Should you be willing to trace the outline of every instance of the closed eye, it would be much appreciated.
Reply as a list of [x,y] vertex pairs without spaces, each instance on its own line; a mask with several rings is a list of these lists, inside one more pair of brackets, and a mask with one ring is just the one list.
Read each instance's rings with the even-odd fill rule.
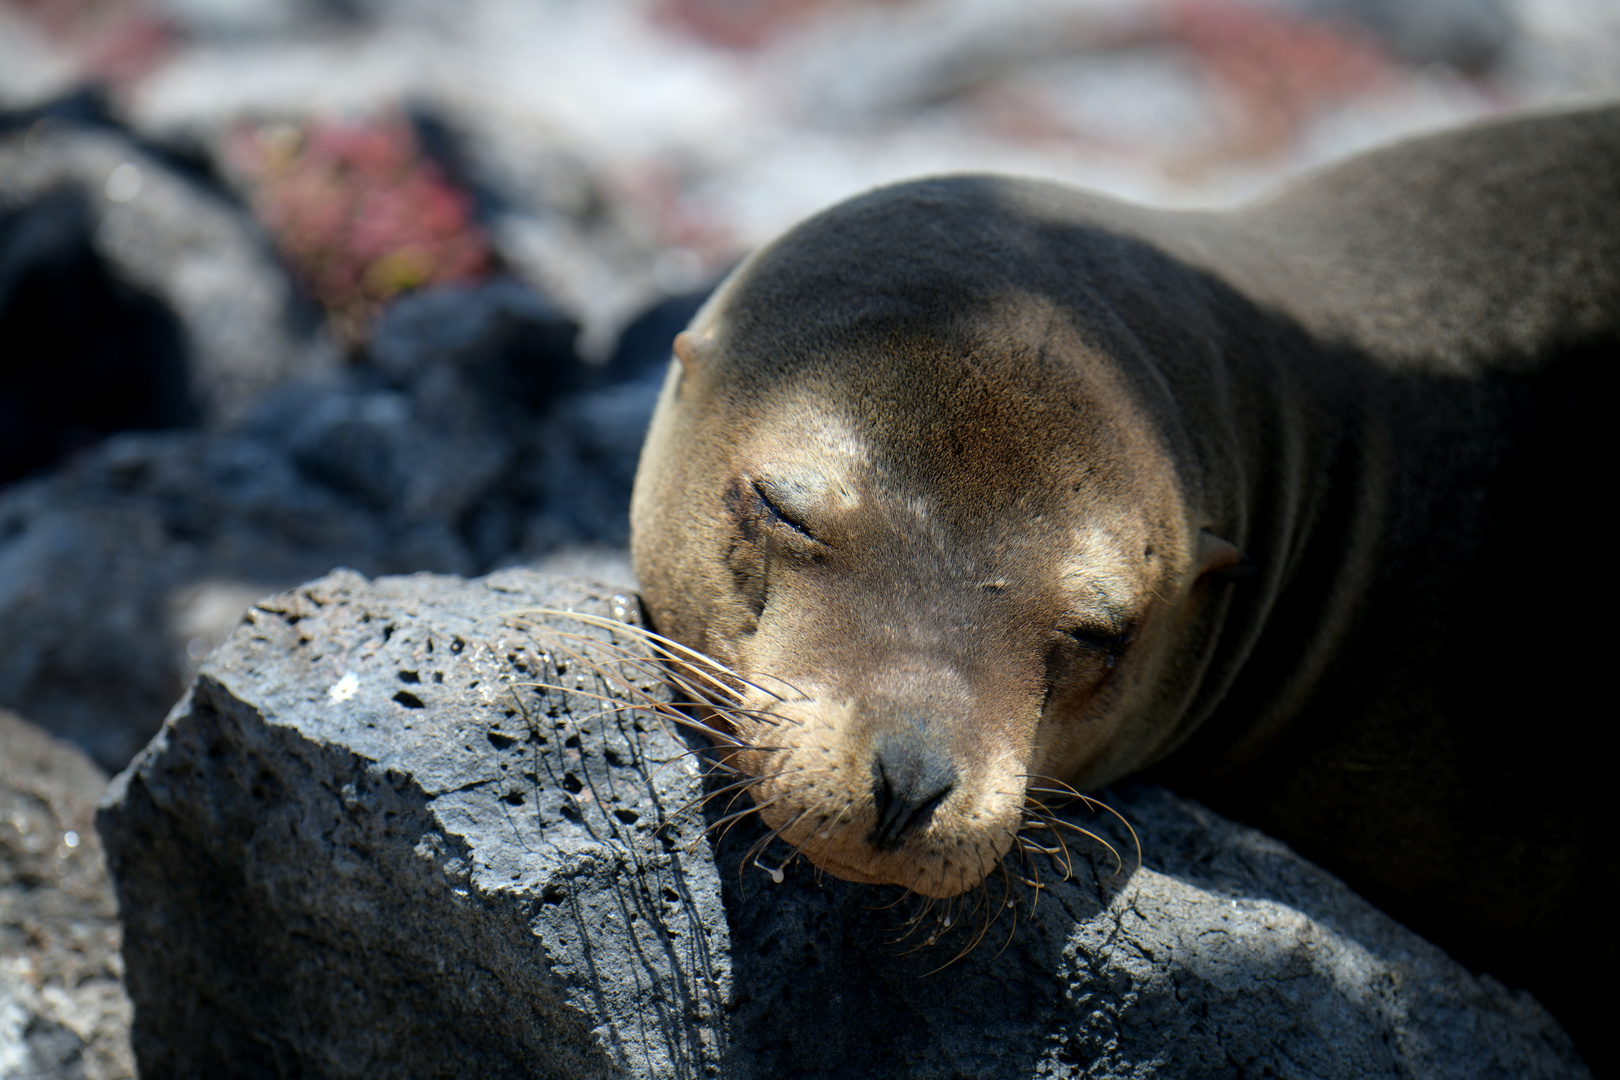
[[803,523],[795,518],[791,513],[770,497],[758,481],[753,481],[751,486],[763,506],[780,523],[792,529],[808,539],[819,542]]
[[1074,628],[1068,631],[1069,636],[1083,648],[1102,657],[1109,667],[1113,667],[1131,641],[1131,634],[1129,630],[1119,631],[1111,627],[1087,627],[1083,626]]

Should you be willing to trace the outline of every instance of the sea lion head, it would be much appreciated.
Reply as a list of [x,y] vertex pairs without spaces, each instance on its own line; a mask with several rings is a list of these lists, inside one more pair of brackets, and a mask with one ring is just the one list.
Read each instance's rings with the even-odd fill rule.
[[1022,286],[1001,265],[1030,255],[1019,249],[1018,214],[982,188],[944,182],[876,192],[813,219],[741,265],[680,338],[639,465],[632,510],[633,558],[655,628],[740,674],[741,705],[718,716],[739,744],[729,763],[757,779],[750,790],[766,824],[820,867],[847,880],[898,884],[928,896],[949,897],[977,885],[1014,845],[1034,789],[1103,784],[1168,752],[1202,652],[1186,643],[1204,621],[1209,578],[1242,558],[1206,531],[1139,380],[1121,372],[1120,342],[1096,336],[1061,295]]

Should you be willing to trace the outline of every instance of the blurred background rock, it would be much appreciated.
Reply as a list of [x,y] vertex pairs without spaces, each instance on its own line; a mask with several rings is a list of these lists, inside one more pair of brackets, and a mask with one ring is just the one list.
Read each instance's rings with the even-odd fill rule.
[[254,597],[347,564],[367,574],[421,570],[473,573],[546,560],[628,582],[625,509],[640,440],[672,338],[719,276],[750,248],[817,208],[874,184],[931,171],[993,169],[1048,176],[1151,202],[1182,205],[1236,201],[1307,167],[1393,137],[1502,111],[1620,93],[1620,6],[1604,0],[546,0],[0,0],[0,704],[69,739],[114,771],[150,736],[202,657]]

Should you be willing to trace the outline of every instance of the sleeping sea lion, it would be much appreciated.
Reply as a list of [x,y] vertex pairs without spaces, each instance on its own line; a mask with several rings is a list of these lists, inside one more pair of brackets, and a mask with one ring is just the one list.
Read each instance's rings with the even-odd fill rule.
[[1174,212],[1129,205],[1050,183],[986,176],[932,178],[875,190],[817,215],[744,261],[681,335],[641,459],[632,508],[633,557],[653,626],[738,673],[721,717],[765,823],[818,867],[943,898],[974,888],[1013,846],[1033,793],[1069,785],[1084,791],[1142,771],[1279,837],[1466,962],[1533,990],[1596,1059],[1615,944],[1606,914],[1618,892],[1612,707],[1597,697],[1615,578],[1607,545],[1620,339],[1620,106],[1491,122],[1365,154],[1236,210]]

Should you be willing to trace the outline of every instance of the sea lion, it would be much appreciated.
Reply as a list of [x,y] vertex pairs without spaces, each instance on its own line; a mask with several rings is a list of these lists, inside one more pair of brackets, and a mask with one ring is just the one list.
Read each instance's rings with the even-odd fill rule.
[[1129,205],[1050,183],[986,176],[939,177],[879,189],[820,213],[743,262],[681,335],[644,449],[632,499],[632,555],[653,626],[735,671],[736,706],[721,716],[765,823],[818,867],[943,898],[973,888],[1013,846],[1032,792],[1068,784],[1085,791],[1143,770],[1281,838],[1468,963],[1533,989],[1592,1055],[1613,993],[1591,989],[1617,952],[1606,915],[1618,882],[1613,724],[1592,708],[1614,590],[1607,535],[1620,322],[1620,106],[1491,122],[1367,153],[1236,210],[1175,212]]

